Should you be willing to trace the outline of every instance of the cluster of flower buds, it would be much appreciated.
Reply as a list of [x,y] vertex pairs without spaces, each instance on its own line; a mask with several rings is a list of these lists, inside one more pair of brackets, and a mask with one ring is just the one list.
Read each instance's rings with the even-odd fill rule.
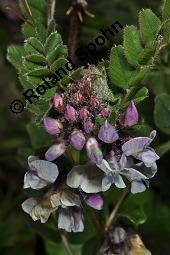
[[[46,152],[45,157],[48,160],[52,161],[58,157],[66,151],[67,145],[71,144],[76,150],[82,150],[85,145],[87,140],[92,136],[95,130],[95,125],[96,117],[100,116],[104,121],[109,117],[110,111],[108,107],[102,100],[98,98],[94,90],[92,85],[92,81],[90,76],[86,75],[83,79],[76,82],[70,85],[65,93],[62,94],[58,93],[55,94],[52,101],[56,114],[56,118],[46,117],[44,119],[44,127],[46,131],[50,134],[55,136],[58,142],[54,145]],[[113,129],[110,124],[106,123],[104,124],[112,129]],[[105,133],[105,128],[99,133]]]
[[[132,138],[123,133],[121,128],[130,127],[138,123],[138,112],[134,102],[130,102],[129,106],[123,115],[123,119],[114,126],[109,120],[110,109],[96,95],[92,85],[91,77],[85,76],[83,79],[71,84],[64,94],[55,93],[53,100],[53,104],[56,114],[56,118],[44,117],[44,126],[46,131],[50,134],[55,136],[57,140],[56,144],[52,145],[45,154],[45,161],[32,156],[28,158],[29,169],[24,178],[24,188],[41,189],[47,189],[42,198],[29,198],[22,204],[23,210],[31,216],[35,220],[41,220],[42,223],[46,222],[51,214],[59,210],[58,227],[67,231],[80,232],[84,230],[82,209],[85,204],[100,211],[103,206],[103,201],[99,193],[107,191],[112,185],[122,189],[126,187],[124,180],[125,177],[131,184],[131,193],[143,192],[149,184],[148,179],[153,177],[157,171],[156,161],[160,158],[150,146],[156,135],[156,131],[152,131],[149,137],[138,137]],[[79,151],[84,149],[88,159],[86,164],[73,166],[69,171],[63,172],[58,164],[52,162],[65,153],[68,145],[72,145],[75,149]],[[98,129],[96,125],[95,121],[98,116],[102,117],[103,122]]]

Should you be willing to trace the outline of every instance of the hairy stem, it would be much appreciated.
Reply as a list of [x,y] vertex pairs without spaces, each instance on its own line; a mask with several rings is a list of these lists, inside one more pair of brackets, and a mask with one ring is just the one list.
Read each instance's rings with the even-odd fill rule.
[[116,205],[110,215],[106,223],[105,227],[105,231],[107,231],[110,227],[119,210],[121,206],[126,198],[128,194],[128,189],[126,188],[122,193],[122,194]]
[[56,0],[49,0],[49,4],[48,19],[48,26],[49,24],[54,18],[56,4]]
[[70,246],[67,238],[65,234],[61,234],[61,238],[66,250],[68,254],[69,255],[74,255],[74,254]]
[[75,53],[75,51],[77,47],[78,43],[78,38],[77,40],[78,35],[79,27],[80,22],[77,16],[75,11],[74,11],[71,13],[70,22],[69,36],[68,40],[69,56],[74,62],[76,62]]

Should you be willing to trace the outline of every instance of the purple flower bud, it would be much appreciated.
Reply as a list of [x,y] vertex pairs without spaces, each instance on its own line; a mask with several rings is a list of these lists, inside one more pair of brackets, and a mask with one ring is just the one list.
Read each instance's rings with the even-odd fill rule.
[[87,195],[87,197],[85,199],[86,204],[95,209],[100,210],[103,208],[103,201],[102,197],[98,194],[89,194],[91,195]]
[[87,153],[89,157],[92,161],[98,165],[102,164],[103,156],[103,155],[99,147],[97,140],[94,138],[89,138],[86,144],[86,147]]
[[84,129],[87,134],[91,133],[92,132],[94,128],[94,123],[93,125],[92,121],[89,120],[85,122],[84,125]]
[[101,127],[98,134],[98,138],[102,141],[109,144],[110,143],[112,143],[116,141],[119,137],[117,132],[114,127],[110,124],[109,124],[107,120],[106,120],[104,124]]
[[63,125],[62,124],[59,120],[51,118],[52,117],[45,117],[43,121],[44,127],[47,132],[52,135],[55,135],[60,134],[61,130],[63,129]]
[[73,109],[75,108],[70,105],[68,104],[67,103],[65,116],[68,121],[70,120],[71,121],[75,121],[77,118],[77,113],[75,109]]
[[108,117],[110,112],[109,109],[110,108],[101,108],[100,113],[104,118],[107,118]]
[[60,143],[58,144],[52,145],[47,151],[45,154],[45,156],[46,160],[51,161],[52,161],[59,157],[63,154],[64,154],[64,153],[66,149],[66,145],[64,143]]
[[85,137],[81,131],[77,130],[76,130],[74,131],[73,131],[70,137],[70,140],[71,144],[75,149],[80,150],[84,147],[85,141],[86,140]]
[[138,112],[136,107],[133,101],[132,100],[128,108],[127,109],[127,110],[124,117],[124,124],[123,122],[124,126],[125,126],[129,127],[137,124],[138,122]]
[[59,93],[55,93],[54,97],[53,98],[53,104],[54,106],[57,110],[60,109],[58,110],[63,109],[64,104],[63,99],[63,95]]
[[87,119],[89,117],[90,113],[86,108],[87,107],[83,107],[82,109],[81,107],[80,114],[80,118],[83,119]]

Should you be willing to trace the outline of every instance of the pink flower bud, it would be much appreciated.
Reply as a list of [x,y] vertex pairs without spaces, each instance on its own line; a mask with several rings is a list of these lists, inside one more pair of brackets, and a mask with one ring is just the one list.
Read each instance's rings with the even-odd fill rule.
[[137,124],[138,122],[138,112],[136,107],[133,101],[131,101],[131,102],[127,109],[125,113],[124,120],[124,124],[123,122],[124,126],[125,126],[129,127]]
[[85,141],[86,140],[85,137],[81,131],[77,130],[73,131],[73,132],[70,137],[70,140],[71,144],[75,149],[80,150],[84,147]]
[[98,194],[89,194],[85,199],[86,204],[95,209],[100,210],[103,208],[103,201],[102,197]]
[[98,107],[100,104],[99,100],[94,96],[91,96],[91,103],[93,107]]
[[94,124],[92,123],[93,122],[89,120],[85,122],[84,125],[84,129],[87,134],[91,133],[94,129]]
[[107,120],[105,122],[100,129],[98,134],[98,138],[102,141],[106,143],[112,143],[116,141],[119,137],[116,130],[115,129],[111,124],[109,124]]
[[103,156],[103,155],[99,147],[97,140],[94,138],[89,138],[86,144],[86,148],[88,156],[92,161],[98,165],[102,164]]
[[58,144],[52,145],[47,151],[45,154],[45,156],[46,160],[51,161],[52,161],[59,157],[63,154],[64,154],[64,153],[66,149],[66,145],[64,143],[60,143]]
[[54,97],[53,98],[53,104],[56,109],[59,110],[64,108],[63,95],[59,93],[55,93]]
[[104,118],[107,118],[108,117],[110,112],[109,109],[110,108],[101,108],[100,113]]
[[52,135],[56,135],[60,134],[61,130],[63,129],[63,125],[62,124],[59,120],[51,118],[52,117],[45,117],[43,121],[44,127],[47,132]]
[[73,109],[75,108],[70,105],[68,104],[67,103],[65,116],[68,121],[70,120],[71,121],[75,121],[77,118],[77,113],[75,109]]
[[89,117],[90,113],[86,108],[87,107],[82,107],[80,111],[80,118],[83,119],[87,119]]

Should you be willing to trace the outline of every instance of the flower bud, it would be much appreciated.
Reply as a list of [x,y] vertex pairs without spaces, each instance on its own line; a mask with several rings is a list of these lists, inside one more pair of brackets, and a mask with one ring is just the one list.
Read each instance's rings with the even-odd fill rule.
[[138,112],[136,107],[133,101],[132,100],[129,106],[126,111],[124,118],[124,124],[123,122],[124,126],[125,126],[129,127],[137,124],[138,122]]
[[59,120],[51,118],[52,117],[45,117],[43,121],[44,127],[47,132],[52,135],[56,135],[60,134],[61,130],[63,129],[63,125],[62,124]]
[[89,194],[91,195],[87,195],[87,197],[85,199],[86,204],[95,209],[100,210],[102,209],[103,205],[103,201],[102,197],[98,194]]
[[63,95],[59,93],[55,93],[55,94],[53,98],[53,103],[54,107],[58,110],[63,109],[64,105],[63,99]]
[[66,145],[63,143],[58,143],[60,144],[55,144],[50,147],[45,154],[45,159],[49,161],[52,161],[59,157],[63,154],[64,154],[64,153],[66,149]]
[[91,103],[93,107],[98,107],[100,104],[99,100],[94,96],[91,96]]
[[70,105],[68,104],[67,103],[65,116],[68,121],[70,120],[71,121],[75,121],[77,118],[77,113],[75,109],[73,109],[75,108]]
[[80,118],[83,119],[87,119],[89,117],[90,113],[86,108],[87,107],[82,107],[80,111]]
[[71,144],[75,149],[80,150],[84,147],[85,141],[86,140],[85,137],[81,131],[77,130],[76,130],[74,131],[73,131],[70,137],[70,140]]
[[98,138],[102,141],[106,143],[112,143],[116,141],[119,137],[116,130],[115,129],[111,124],[109,124],[107,120],[105,122],[100,129],[98,134]]
[[94,123],[93,125],[92,121],[89,120],[85,122],[84,125],[84,129],[87,134],[91,133],[92,132],[94,128]]
[[86,144],[86,147],[87,153],[89,157],[92,161],[98,165],[102,164],[103,156],[103,155],[99,147],[97,140],[94,138],[89,138]]
[[109,108],[106,107],[104,108],[105,107],[101,108],[100,113],[102,116],[102,117],[107,118],[109,115]]

